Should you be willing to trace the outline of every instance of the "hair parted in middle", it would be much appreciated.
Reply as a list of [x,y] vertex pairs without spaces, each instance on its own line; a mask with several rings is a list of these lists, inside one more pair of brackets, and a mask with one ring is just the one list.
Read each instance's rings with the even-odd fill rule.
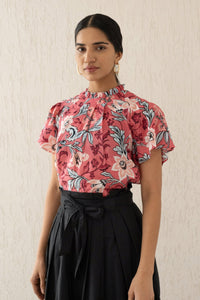
[[[99,29],[104,32],[104,33],[107,37],[108,40],[113,44],[114,48],[117,53],[119,52],[123,53],[122,38],[122,36],[120,28],[117,22],[110,17],[106,15],[98,13],[90,15],[89,15],[82,19],[77,25],[75,29],[75,44],[76,42],[76,38],[79,31],[85,28],[92,27],[98,28]],[[116,74],[115,75],[118,84],[120,84],[120,83]]]

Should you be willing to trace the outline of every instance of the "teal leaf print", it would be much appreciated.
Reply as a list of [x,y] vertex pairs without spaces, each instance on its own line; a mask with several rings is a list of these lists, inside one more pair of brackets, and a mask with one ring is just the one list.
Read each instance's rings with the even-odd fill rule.
[[138,159],[139,163],[141,163],[149,159],[150,159],[150,155],[146,153],[144,153],[143,157],[142,157]]
[[79,132],[76,127],[72,126],[70,127],[66,130],[70,133],[70,137],[67,138],[68,141],[72,141],[79,138],[82,134],[81,130],[80,132]]
[[101,116],[94,125],[94,126],[89,129],[89,131],[96,131],[101,129],[101,126],[98,126],[102,121],[103,116]]
[[78,192],[79,191],[80,187],[81,180],[86,178],[83,177],[78,175],[75,171],[68,168],[67,167],[68,172],[70,176],[71,177],[75,179],[68,180],[68,184],[69,190],[73,189],[74,186]]
[[73,180],[68,180],[68,189],[71,190],[73,189]]
[[160,143],[161,139],[162,140],[164,133],[164,131],[162,131],[158,133],[156,137],[156,144]]
[[83,105],[80,109],[79,113],[75,116],[73,117],[77,117],[81,115],[86,115],[88,110],[89,106],[88,104],[83,104]]
[[169,136],[168,131],[165,131],[164,134],[164,138],[166,143],[168,143],[169,139]]
[[144,107],[140,109],[143,109],[143,113],[147,118],[148,119],[148,123],[149,127],[150,127],[155,114],[154,110],[152,109],[149,110],[149,104],[145,101],[143,101],[139,99],[138,100],[141,106],[142,105]]
[[140,100],[142,99],[137,98],[136,99],[140,104],[141,105],[143,106],[146,111],[148,111],[149,107],[148,103],[145,101]]
[[117,184],[115,183],[119,183],[123,185],[124,186],[126,185],[119,180],[113,177],[110,173],[106,172],[102,172],[101,174],[107,177],[110,177],[112,179],[108,179],[105,181],[111,183],[110,186],[111,188],[111,186]]
[[120,155],[122,155],[124,153],[120,147],[118,146],[116,146],[116,147],[112,149],[115,151]]
[[124,142],[125,136],[124,131],[119,129],[117,126],[109,126],[109,128],[110,128],[115,132],[114,134],[110,134],[114,139],[114,141],[120,146],[116,146],[113,150],[117,152],[120,155],[124,154],[123,153],[127,154],[126,151],[127,144]]
[[150,127],[155,114],[153,110],[154,109],[150,109],[150,110],[143,111],[143,114],[147,117],[149,126]]
[[108,177],[113,178],[113,177],[110,173],[106,172],[102,172],[101,174]]
[[76,179],[68,180],[68,189],[70,190],[74,188],[72,187],[76,188],[77,191],[79,191],[80,187],[81,180],[86,179],[80,176],[79,175]]
[[126,118],[122,113],[120,114],[117,113],[112,111],[112,115],[116,116],[118,118],[114,118],[115,120],[120,121],[126,120]]
[[81,180],[84,178],[81,177],[79,177],[74,180],[74,185],[77,191],[78,190],[79,192]]
[[71,177],[73,178],[77,178],[79,176],[75,171],[68,168],[67,169],[70,176]]
[[86,139],[88,135],[88,139],[91,144],[93,144],[93,137],[91,133],[86,131],[85,130],[82,138],[83,145],[86,140]]
[[116,126],[109,126],[116,134],[120,135],[120,129]]
[[156,146],[156,149],[160,149],[163,148],[163,145],[158,145],[160,146]]
[[91,133],[89,131],[88,134],[88,139],[91,144],[93,144],[93,137]]
[[87,132],[85,130],[82,138],[82,143],[84,143],[86,139],[87,135]]
[[82,148],[77,145],[78,144],[80,143],[77,141],[72,145],[71,146],[71,147],[76,149],[81,152],[82,152]]

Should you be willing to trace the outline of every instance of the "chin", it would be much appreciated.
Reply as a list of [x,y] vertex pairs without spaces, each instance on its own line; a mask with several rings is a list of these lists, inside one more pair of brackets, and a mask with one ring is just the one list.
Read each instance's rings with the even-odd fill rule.
[[89,81],[98,81],[102,79],[104,78],[99,78],[99,77],[92,75],[94,76],[91,75],[89,76],[85,76],[85,79]]
[[86,80],[87,79],[89,81],[100,81],[107,80],[108,76],[107,78],[108,74],[106,74],[103,76],[97,76],[97,74],[89,74],[91,75],[84,76]]

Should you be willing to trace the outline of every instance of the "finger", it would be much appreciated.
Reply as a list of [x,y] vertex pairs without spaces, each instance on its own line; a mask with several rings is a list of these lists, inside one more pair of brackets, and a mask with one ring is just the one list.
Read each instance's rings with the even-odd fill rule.
[[40,289],[42,293],[43,295],[45,291],[45,277],[46,276],[42,275],[40,277]]
[[44,299],[44,295],[41,293],[40,284],[40,278],[38,277],[34,277],[36,278],[32,278],[31,281],[34,292],[36,294],[38,298],[42,300]]

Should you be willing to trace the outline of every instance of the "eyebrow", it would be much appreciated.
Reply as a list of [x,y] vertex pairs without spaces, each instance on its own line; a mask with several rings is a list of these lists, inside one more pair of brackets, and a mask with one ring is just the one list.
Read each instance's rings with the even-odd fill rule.
[[[93,45],[104,44],[110,44],[106,42],[96,42],[94,43],[93,44]],[[75,46],[81,45],[79,46],[83,46],[86,44],[80,43],[76,43]]]

